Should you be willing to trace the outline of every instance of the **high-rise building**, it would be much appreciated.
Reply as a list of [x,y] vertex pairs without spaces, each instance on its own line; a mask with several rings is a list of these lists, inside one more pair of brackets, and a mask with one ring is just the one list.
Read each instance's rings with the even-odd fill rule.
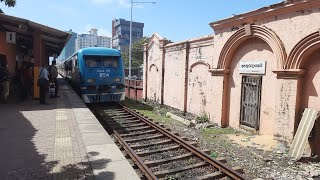
[[[112,47],[119,50],[124,51],[129,47],[130,39],[130,21],[126,21],[125,19],[114,19],[112,22]],[[143,31],[144,23],[136,22],[132,22],[132,43],[133,43],[143,37]]]
[[71,36],[68,41],[61,53],[59,57],[58,56],[58,60],[62,61],[66,59],[75,53],[76,49],[75,51],[75,42],[77,38],[77,33],[73,32],[71,28],[69,31],[66,31],[71,34]]
[[99,30],[94,28],[89,31],[91,33],[89,34],[79,34],[77,37],[75,45],[76,51],[83,48],[90,47],[105,47],[110,48],[111,46],[111,38],[106,36],[98,36],[98,35],[97,31]]

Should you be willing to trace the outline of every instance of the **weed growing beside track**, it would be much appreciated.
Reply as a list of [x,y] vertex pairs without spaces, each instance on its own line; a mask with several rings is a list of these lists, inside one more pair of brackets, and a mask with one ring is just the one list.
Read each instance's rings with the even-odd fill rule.
[[[239,145],[228,138],[229,135],[234,136],[242,136],[247,137],[240,141],[248,141],[251,145],[255,145],[255,142],[250,142],[252,135],[247,135],[230,128],[222,128],[216,127],[201,129],[197,129],[188,127],[179,122],[172,119],[166,116],[167,112],[172,111],[176,114],[183,114],[177,110],[176,110],[154,103],[147,103],[130,100],[126,100],[123,104],[129,108],[134,109],[148,117],[168,127],[172,130],[177,132],[182,136],[199,143],[200,148],[208,148],[210,151],[210,156],[214,158],[224,157],[229,165],[230,167],[239,166],[243,168],[245,172],[245,176],[251,179],[257,178],[285,180],[290,179],[320,179],[320,163],[316,162],[305,163],[293,161],[288,154],[288,147],[284,147],[281,151],[278,146],[271,150],[266,150],[257,146],[252,147]],[[192,119],[197,117],[189,114],[183,118]]]

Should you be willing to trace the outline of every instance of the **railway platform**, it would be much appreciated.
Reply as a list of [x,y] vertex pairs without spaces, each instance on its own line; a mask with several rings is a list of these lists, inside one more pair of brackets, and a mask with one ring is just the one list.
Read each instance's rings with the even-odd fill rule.
[[19,179],[46,179],[50,180],[71,179],[140,179],[124,156],[96,118],[72,89],[63,79],[59,79],[60,85],[59,92],[60,98],[47,98],[48,105],[40,105],[38,101],[33,100],[17,103],[0,104],[0,150],[1,158],[0,179],[14,180]]

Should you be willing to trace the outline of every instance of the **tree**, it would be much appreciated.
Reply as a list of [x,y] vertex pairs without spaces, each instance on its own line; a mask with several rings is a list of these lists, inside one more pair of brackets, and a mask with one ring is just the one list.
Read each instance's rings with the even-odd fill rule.
[[[143,45],[149,41],[149,38],[145,37],[144,37],[132,44],[131,68],[137,68],[141,66],[143,63]],[[126,51],[122,52],[122,56],[124,60],[125,69],[129,67],[129,47]]]
[[16,0],[0,0],[0,2],[5,2],[5,5],[9,7],[14,7],[16,4]]

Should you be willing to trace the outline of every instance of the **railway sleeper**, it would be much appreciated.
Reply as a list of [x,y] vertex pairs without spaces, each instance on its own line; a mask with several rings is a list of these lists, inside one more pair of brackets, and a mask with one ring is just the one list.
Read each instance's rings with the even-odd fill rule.
[[133,123],[144,122],[140,120],[122,120],[120,121],[116,121],[122,124],[128,124]]
[[158,135],[152,136],[136,139],[132,139],[124,140],[128,143],[132,143],[146,140],[155,139],[163,138],[166,137],[162,134]]
[[199,163],[198,163],[191,165],[183,167],[176,168],[174,169],[159,171],[154,172],[154,173],[158,178],[162,178],[168,175],[174,174],[184,171],[191,169],[203,167],[208,165],[209,164],[205,162],[201,162]]
[[[193,178],[196,180],[206,180],[219,179],[227,176],[226,174],[220,171],[219,171],[209,174]],[[244,172],[242,168],[238,167],[233,167],[232,169],[242,174],[244,174]]]
[[110,109],[106,110],[103,111],[107,112],[123,112],[125,110],[121,109]]
[[187,159],[193,156],[196,156],[192,153],[188,153],[186,154],[185,154],[178,156],[167,158],[159,160],[151,161],[145,161],[144,163],[149,167],[153,167],[157,166],[161,164],[167,163],[172,161],[181,160]]
[[107,123],[111,128],[111,126],[114,127],[120,127],[125,128],[134,127],[145,126],[146,124],[145,123],[135,124],[134,124],[130,126],[128,124],[124,124],[128,126],[124,126],[123,124],[115,122],[111,122],[113,123]]
[[153,129],[153,130],[141,132],[128,134],[120,134],[122,138],[123,136],[123,138],[128,137],[135,136],[149,134],[153,134],[159,132],[157,130]]
[[124,116],[128,116],[131,114],[125,113],[106,113],[107,116],[112,117],[119,117]]
[[131,122],[132,120],[133,123],[138,120],[137,119],[136,117],[131,117],[133,118],[118,118],[120,119],[113,118],[109,118],[108,121],[110,121],[113,122],[111,121],[118,122]]
[[148,124],[144,123],[138,123],[140,124],[135,124],[124,126],[122,127],[126,128],[133,127],[138,127],[145,126]]
[[148,126],[139,127],[141,128],[129,129],[131,128],[127,129],[125,130],[129,132],[136,131],[149,129],[152,129],[152,127],[151,127],[147,125]]
[[137,127],[146,126],[146,124],[145,123],[135,124],[130,125],[126,126],[124,126],[120,123],[115,122],[111,123],[106,123],[111,127],[120,127],[124,128]]
[[175,150],[181,148],[181,146],[177,145],[173,145],[175,146],[172,146],[165,148],[155,150],[149,151],[145,151],[137,152],[136,154],[141,157],[147,156],[152,154],[166,152],[166,151]]
[[117,116],[112,116],[113,119],[124,118],[128,118],[135,117],[133,115],[129,114],[125,115]]
[[118,118],[112,117],[110,118],[116,121],[122,121],[133,120],[137,119],[137,118],[133,116],[133,117],[122,118]]
[[137,149],[147,147],[158,145],[169,144],[174,142],[170,139],[168,140],[160,141],[155,143],[149,144],[138,145],[130,146],[132,149]]

